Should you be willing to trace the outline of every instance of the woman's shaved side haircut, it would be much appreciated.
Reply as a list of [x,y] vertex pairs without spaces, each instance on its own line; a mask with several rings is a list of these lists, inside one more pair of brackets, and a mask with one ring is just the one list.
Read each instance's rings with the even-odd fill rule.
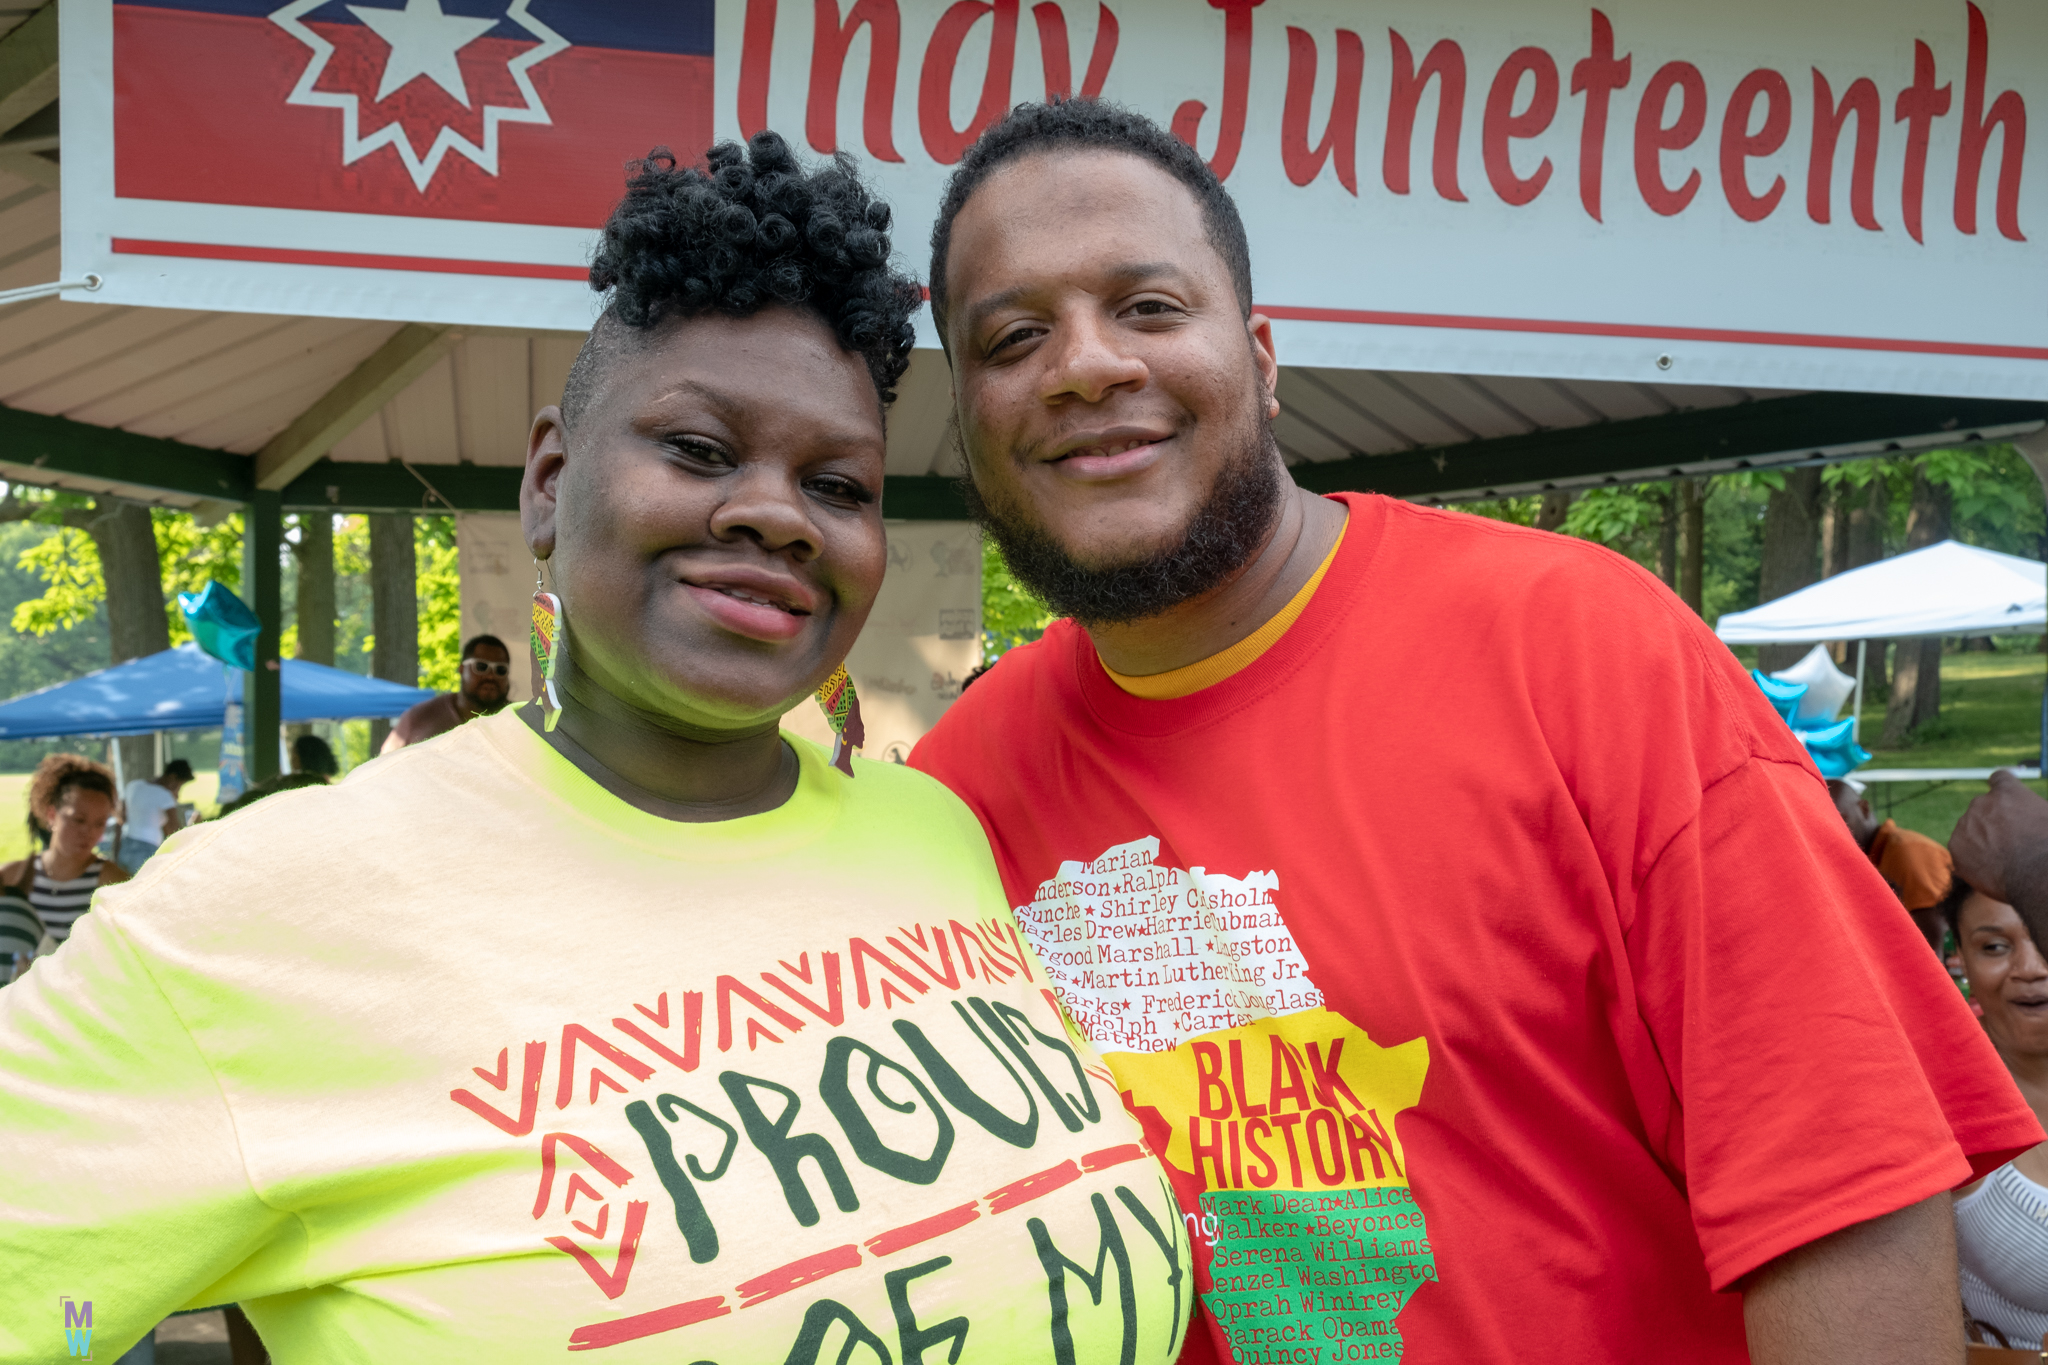
[[864,358],[882,405],[892,402],[915,338],[910,318],[923,299],[917,282],[889,267],[891,211],[867,190],[844,153],[806,172],[781,136],[764,130],[743,146],[722,142],[708,153],[707,169],[680,167],[666,147],[631,166],[625,196],[607,221],[589,275],[591,287],[610,296],[568,375],[561,404],[565,427],[575,428],[611,363],[671,319],[716,314],[740,319],[777,305],[809,311],[831,327],[841,347]]

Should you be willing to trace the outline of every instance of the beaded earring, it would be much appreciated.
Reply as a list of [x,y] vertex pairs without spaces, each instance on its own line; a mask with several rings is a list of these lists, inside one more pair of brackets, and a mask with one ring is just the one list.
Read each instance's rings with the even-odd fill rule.
[[538,678],[535,692],[543,707],[545,731],[552,732],[560,722],[561,708],[556,682],[561,659],[566,652],[566,639],[563,633],[563,610],[559,598],[546,590],[540,563],[536,560],[536,589],[532,601],[531,647]]
[[818,690],[816,697],[834,734],[834,740],[831,763],[849,777],[854,776],[851,764],[852,753],[864,744],[864,730],[858,700],[850,675],[843,662]]

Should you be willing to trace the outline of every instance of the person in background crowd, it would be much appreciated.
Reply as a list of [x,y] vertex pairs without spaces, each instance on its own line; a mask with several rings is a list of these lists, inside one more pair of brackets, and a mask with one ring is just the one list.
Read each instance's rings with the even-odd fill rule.
[[317,735],[305,734],[294,738],[291,747],[293,773],[304,773],[332,779],[340,774],[338,761],[330,746]]
[[1827,783],[1837,811],[1854,839],[1912,917],[1915,924],[1934,950],[1940,953],[1945,926],[1940,907],[1950,891],[1952,876],[1952,854],[1935,839],[1898,826],[1894,820],[1877,821],[1859,783],[1835,778]]
[[193,769],[187,760],[181,758],[170,761],[157,779],[136,779],[128,783],[121,806],[121,834],[115,848],[115,860],[133,875],[159,850],[164,840],[185,825],[178,799],[183,788],[193,780]]
[[1017,106],[957,163],[933,227],[929,301],[949,361],[969,502],[1015,575],[1065,617],[974,683],[911,755],[981,815],[1020,923],[1172,1170],[1196,1244],[1204,1323],[1186,1361],[1336,1357],[1365,1345],[1417,1365],[1484,1360],[1901,1365],[1956,1358],[1962,1328],[1949,1191],[2043,1139],[1980,1027],[1841,825],[1803,748],[1695,613],[1633,562],[1586,542],[1363,493],[1319,498],[1292,482],[1272,425],[1280,410],[1277,329],[1255,307],[1248,241],[1232,198],[1189,145],[1131,111],[1078,100]]
[[118,804],[113,774],[107,767],[78,754],[60,753],[47,756],[37,766],[29,785],[28,800],[31,832],[46,831],[48,845],[43,851],[0,867],[0,895],[24,900],[34,911],[50,940],[60,943],[68,938],[76,921],[89,910],[96,889],[128,881],[131,874],[118,863],[99,856],[95,848]]
[[504,643],[494,635],[480,634],[463,644],[458,691],[439,694],[408,709],[393,726],[379,753],[387,754],[446,732],[478,716],[496,713],[509,698],[510,655]]
[[1190,1239],[1141,1128],[1045,992],[1045,966],[1025,948],[973,814],[932,779],[778,733],[779,718],[835,680],[884,580],[885,410],[909,361],[919,286],[890,266],[889,215],[842,157],[807,170],[776,134],[711,148],[707,173],[661,152],[636,167],[590,272],[606,304],[555,405],[536,414],[521,491],[523,533],[559,605],[558,713],[509,709],[318,788],[281,795],[185,834],[145,880],[110,892],[70,943],[0,998],[0,1361],[61,1360],[59,1294],[88,1294],[114,1351],[196,1295],[240,1301],[278,1360],[555,1362],[597,1346],[608,1360],[1171,1365],[1186,1333]]
[[265,798],[287,791],[329,785],[330,779],[323,774],[309,771],[296,771],[277,776],[250,787],[239,797],[221,806],[218,818],[223,818],[246,808]]
[[1973,799],[1952,833],[1949,844],[1956,876],[1983,894],[2011,905],[2037,943],[2048,943],[2048,803],[2009,771],[2000,769],[1990,779],[1988,792]]
[[0,986],[15,980],[33,959],[45,937],[41,923],[23,894],[17,894],[0,887]]
[[[2034,1148],[1958,1194],[1955,1203],[1962,1297],[1970,1317],[1995,1329],[2005,1345],[2034,1347],[2048,1334],[2048,1146]],[[1940,909],[1956,938],[1972,998],[1981,1007],[1983,1027],[2028,1104],[2048,1123],[2048,961],[2012,906],[1974,889],[1959,877]]]

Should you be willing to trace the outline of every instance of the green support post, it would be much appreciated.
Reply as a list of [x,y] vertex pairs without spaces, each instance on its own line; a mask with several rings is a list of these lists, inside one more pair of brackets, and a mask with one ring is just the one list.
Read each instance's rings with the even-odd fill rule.
[[246,770],[251,786],[279,775],[281,711],[281,673],[280,669],[282,509],[279,492],[255,489],[245,509],[243,584],[245,599],[262,624],[256,647],[256,667],[244,676]]

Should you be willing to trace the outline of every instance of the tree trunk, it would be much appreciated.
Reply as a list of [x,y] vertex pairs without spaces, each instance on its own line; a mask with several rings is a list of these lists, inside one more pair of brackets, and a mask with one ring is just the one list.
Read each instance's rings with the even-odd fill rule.
[[[1821,471],[1817,467],[1784,470],[1784,488],[1771,492],[1765,515],[1758,602],[1768,602],[1814,583],[1819,550]],[[1807,649],[1797,645],[1763,646],[1759,651],[1759,667],[1767,672],[1795,664]]]
[[1697,479],[1687,478],[1678,481],[1682,546],[1679,571],[1678,590],[1682,600],[1697,614],[1703,616],[1704,511],[1709,486]]
[[[372,672],[373,676],[415,687],[418,682],[418,642],[417,585],[413,519],[409,514],[375,514],[368,517],[373,631]],[[377,755],[389,730],[389,721],[375,720],[371,726],[369,754]]]
[[[1820,561],[1822,579],[1838,575],[1848,567],[1849,531],[1854,491],[1846,482],[1823,486]],[[1837,641],[1830,644],[1830,653],[1837,667],[1854,669],[1855,641]]]
[[1665,585],[1675,591],[1678,587],[1680,514],[1678,489],[1673,485],[1666,487],[1661,496],[1662,512],[1659,530],[1658,553],[1658,575]]
[[[297,658],[330,666],[335,664],[336,602],[332,515],[324,513],[303,513],[295,518],[299,534],[292,546],[297,570],[296,598]],[[286,725],[286,738],[292,743],[315,732],[310,721]]]
[[1846,570],[1850,565],[1851,526],[1858,491],[1844,481],[1830,488],[1824,485],[1821,542],[1822,577],[1832,577]]
[[[1883,744],[1902,744],[1913,730],[1932,721],[1939,713],[1941,641],[1938,636],[1924,639],[1900,641],[1886,717]],[[1929,483],[1923,471],[1916,470],[1907,527],[1906,550],[1923,548],[1949,537],[1953,497],[1948,487]]]
[[[111,662],[118,663],[167,650],[170,645],[160,561],[150,510],[145,505],[102,498],[83,524],[98,553],[105,583]],[[155,776],[155,736],[143,735],[118,739],[121,774],[124,781]]]
[[296,610],[298,633],[297,657],[330,666],[335,665],[336,599],[332,517],[324,512],[298,516],[299,537],[295,549],[298,570]]
[[[1846,569],[1852,569],[1876,562],[1884,557],[1883,537],[1889,518],[1889,489],[1884,477],[1872,478],[1861,494],[1850,497],[1846,543]],[[1882,700],[1889,696],[1887,665],[1888,640],[1871,639],[1866,642],[1866,669],[1865,692],[1866,700]]]
[[1537,529],[1555,532],[1561,530],[1575,494],[1569,491],[1551,491],[1543,494],[1537,517],[1534,524]]

